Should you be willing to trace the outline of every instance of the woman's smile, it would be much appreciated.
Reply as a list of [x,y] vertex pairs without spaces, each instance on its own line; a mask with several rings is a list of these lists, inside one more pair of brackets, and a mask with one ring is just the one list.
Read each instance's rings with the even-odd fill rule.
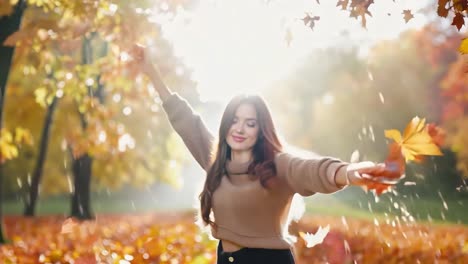
[[235,135],[231,135],[231,136],[235,142],[241,143],[241,142],[245,141],[246,137],[239,136]]

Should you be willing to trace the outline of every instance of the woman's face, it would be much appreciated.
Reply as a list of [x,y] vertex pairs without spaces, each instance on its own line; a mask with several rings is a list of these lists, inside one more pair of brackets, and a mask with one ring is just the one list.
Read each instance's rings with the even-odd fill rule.
[[253,147],[257,140],[259,132],[259,127],[257,119],[257,113],[255,107],[251,104],[245,103],[240,105],[237,109],[233,120],[230,128],[226,137],[227,144],[229,145],[232,151],[252,151]]

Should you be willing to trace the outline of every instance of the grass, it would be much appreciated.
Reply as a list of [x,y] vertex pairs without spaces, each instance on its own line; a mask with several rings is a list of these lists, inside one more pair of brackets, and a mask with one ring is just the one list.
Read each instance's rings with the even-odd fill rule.
[[[373,196],[362,192],[348,192],[347,190],[333,195],[323,195],[319,194],[305,198],[306,204],[306,213],[312,215],[323,215],[371,220],[378,219],[386,219],[393,217],[412,216],[416,221],[444,224],[455,223],[468,224],[468,201],[461,199],[446,199],[445,203],[440,199],[415,199],[411,197],[395,197],[390,194],[381,195],[380,201],[376,202]],[[171,211],[188,211],[194,209],[189,205],[180,203],[172,203],[172,198],[167,198],[158,200],[150,197],[138,198],[127,197],[120,195],[96,195],[92,195],[92,209],[96,214]],[[59,214],[68,215],[70,210],[70,199],[64,195],[39,199],[37,206],[37,215]],[[8,215],[21,215],[23,211],[23,205],[21,201],[15,200],[8,200],[3,202],[3,214]]]
[[[149,199],[134,199],[115,196],[93,196],[91,199],[91,204],[92,210],[96,213],[100,213],[104,214],[109,213],[126,213],[137,212],[160,211],[177,211],[190,209],[181,204],[175,204],[169,205],[164,202],[160,202]],[[44,198],[38,200],[36,211],[37,215],[42,215],[59,214],[68,215],[70,211],[70,200],[68,197],[60,196],[53,196]],[[8,200],[3,202],[3,213],[6,215],[22,215],[24,208],[23,202],[18,200]]]
[[361,191],[347,191],[347,190],[334,195],[315,195],[306,199],[306,212],[310,214],[318,214],[350,217],[371,220],[375,218],[380,219],[387,219],[390,217],[403,217],[407,218],[411,217],[418,222],[428,222],[440,224],[454,223],[468,225],[468,200],[459,197],[447,198],[443,200],[439,197],[435,198],[417,198],[410,196],[396,196],[392,194],[384,194],[376,200],[373,194],[366,194]]

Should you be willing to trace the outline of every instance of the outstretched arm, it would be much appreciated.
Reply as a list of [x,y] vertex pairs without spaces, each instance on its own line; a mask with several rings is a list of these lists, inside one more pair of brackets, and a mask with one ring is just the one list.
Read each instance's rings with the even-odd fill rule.
[[384,164],[376,164],[370,161],[354,163],[348,163],[332,157],[324,157],[318,156],[311,158],[302,158],[286,153],[278,153],[275,158],[275,162],[278,177],[284,179],[288,186],[291,192],[300,194],[304,196],[309,196],[315,193],[333,193],[349,185],[364,185],[369,182],[380,184],[383,179],[370,177],[366,176],[373,175],[380,175],[385,169]]
[[158,67],[151,62],[147,50],[143,47],[136,44],[131,53],[134,59],[141,67],[141,71],[145,73],[151,81],[154,87],[158,93],[163,103],[163,107],[167,115],[172,126],[181,137],[193,156],[204,170],[208,170],[210,165],[212,149],[214,141],[213,135],[207,128],[200,116],[194,112],[186,100],[171,91],[165,84],[161,77]]

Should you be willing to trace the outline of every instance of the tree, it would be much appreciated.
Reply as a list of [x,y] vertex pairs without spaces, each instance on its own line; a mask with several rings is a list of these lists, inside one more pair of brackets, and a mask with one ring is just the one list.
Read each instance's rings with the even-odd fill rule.
[[[13,56],[14,48],[8,47],[0,46],[0,69],[6,69],[0,72],[0,134],[1,140],[0,159],[0,221],[2,221],[2,206],[1,208],[3,193],[3,164],[4,160],[9,157],[5,155],[6,139],[8,131],[3,130],[3,106],[5,101],[6,89],[6,85],[8,78],[11,62]],[[4,13],[0,11],[0,27],[2,30],[0,33],[0,44],[11,34],[19,28],[25,5],[23,1],[20,1],[15,7],[11,15],[8,16]],[[2,225],[0,222],[0,244],[5,242]]]
[[[32,86],[28,80],[34,79],[40,84],[32,89],[37,102],[45,108],[51,109],[58,94],[62,95],[61,110],[57,115],[55,129],[51,131],[54,135],[50,149],[50,155],[60,158],[63,154],[61,138],[65,138],[65,145],[71,155],[70,160],[65,159],[65,164],[47,162],[41,154],[45,154],[46,143],[40,145],[36,168],[44,167],[47,172],[53,167],[56,181],[51,181],[49,176],[45,179],[48,184],[43,184],[40,189],[48,189],[56,191],[67,187],[66,178],[62,176],[67,163],[72,162],[72,171],[76,174],[72,190],[72,215],[84,218],[91,217],[90,210],[86,210],[88,206],[91,174],[97,188],[116,188],[129,183],[144,186],[157,180],[174,182],[174,169],[168,170],[175,150],[171,149],[173,142],[169,125],[162,122],[165,117],[158,107],[154,97],[154,90],[147,89],[147,84],[122,57],[127,49],[142,37],[155,36],[159,29],[148,23],[147,14],[136,12],[134,5],[123,2],[115,4],[101,1],[99,6],[73,5],[66,1],[60,5],[46,1],[43,8],[29,8],[30,15],[21,30],[10,36],[5,44],[18,46],[17,67],[14,72],[18,76],[24,75],[24,68],[30,69],[28,78],[20,78],[17,88]],[[193,93],[189,87],[193,87],[186,74],[180,75],[173,70],[181,64],[171,57],[168,44],[156,38],[158,47],[163,51],[160,64],[169,84],[177,86],[184,85],[185,93]],[[42,173],[37,169],[31,180],[30,197],[27,207],[34,208],[34,201],[37,196]],[[127,109],[137,118],[130,123],[126,121],[128,114]],[[75,52],[80,41],[83,52],[77,56]],[[138,140],[125,130],[132,127],[132,133],[139,134]],[[145,144],[149,135],[154,144]],[[104,95],[113,100],[104,100]],[[157,136],[152,136],[153,131],[157,131]],[[149,117],[152,122],[144,122]],[[29,182],[26,178],[19,182]],[[68,116],[64,119],[63,110]],[[141,8],[146,5],[141,1]],[[135,84],[134,79],[141,80]],[[49,126],[44,124],[44,129]]]

